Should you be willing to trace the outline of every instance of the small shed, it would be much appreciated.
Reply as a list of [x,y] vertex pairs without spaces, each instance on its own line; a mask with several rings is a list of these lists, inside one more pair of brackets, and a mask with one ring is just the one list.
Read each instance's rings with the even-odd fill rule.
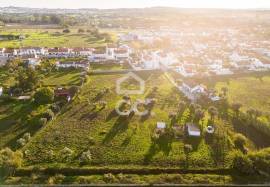
[[199,128],[196,124],[191,123],[187,123],[186,126],[189,137],[190,136],[200,137],[201,136],[201,132]]
[[165,129],[166,127],[166,123],[164,122],[157,122],[157,129]]

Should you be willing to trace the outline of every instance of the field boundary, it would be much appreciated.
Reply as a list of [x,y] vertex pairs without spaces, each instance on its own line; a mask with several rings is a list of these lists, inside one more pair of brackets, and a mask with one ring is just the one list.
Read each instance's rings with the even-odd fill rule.
[[118,168],[32,168],[28,167],[30,168],[20,168],[16,169],[15,174],[15,176],[29,176],[34,172],[46,174],[50,175],[55,174],[62,174],[68,176],[81,176],[85,175],[104,174],[110,173],[115,174],[136,174],[141,175],[162,174],[217,174],[228,175],[235,172],[235,170],[228,168],[206,169],[192,169],[170,168]]

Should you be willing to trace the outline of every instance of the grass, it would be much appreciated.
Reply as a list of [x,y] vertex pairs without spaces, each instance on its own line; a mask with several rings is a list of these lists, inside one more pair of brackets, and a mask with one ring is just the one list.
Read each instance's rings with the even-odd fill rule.
[[[186,140],[182,139],[176,139],[172,137],[166,138],[159,141],[154,141],[151,139],[158,121],[164,121],[170,129],[173,123],[169,116],[169,112],[177,112],[177,103],[184,98],[176,91],[164,75],[159,73],[145,73],[140,75],[146,82],[146,90],[144,95],[134,96],[130,96],[133,102],[138,98],[153,97],[158,100],[152,110],[152,114],[146,117],[134,116],[127,119],[119,116],[114,113],[115,104],[123,97],[115,93],[115,81],[123,75],[94,75],[90,77],[91,81],[84,86],[81,91],[79,96],[67,107],[61,115],[54,121],[41,131],[37,135],[23,150],[29,150],[29,154],[26,158],[25,165],[45,165],[45,166],[57,164],[70,165],[78,165],[78,159],[81,153],[89,149],[92,154],[92,166],[97,165],[145,165],[168,166],[175,166],[184,167],[185,157],[183,146]],[[215,167],[214,159],[212,153],[213,149],[202,137],[197,140],[188,142],[193,144],[194,150],[190,155],[190,167]],[[68,161],[62,160],[60,151],[66,146],[74,151],[73,157]],[[108,105],[104,108],[98,107],[94,110],[93,105],[100,101],[106,101]],[[109,88],[110,91],[104,95],[96,97],[98,93],[105,88]],[[180,118],[178,122],[183,124],[189,119],[188,115]],[[48,153],[53,150],[54,155],[53,160]],[[152,91],[155,86],[159,89],[156,93]]]
[[0,148],[7,147],[15,148],[17,139],[19,139],[24,133],[29,132],[33,133],[37,130],[37,126],[33,125],[30,124],[28,120],[28,114],[30,114],[36,107],[32,104],[30,102],[14,101],[6,102],[0,101],[0,133],[1,139],[0,144]]
[[228,89],[228,98],[230,103],[235,103],[233,102],[241,103],[243,106],[242,110],[246,110],[250,108],[254,108],[263,111],[261,112],[269,113],[270,109],[270,76],[265,76],[261,78],[258,78],[250,76],[251,77],[245,77],[233,79],[228,80],[230,81],[222,82],[217,82],[215,86],[216,90],[221,90],[222,87],[227,87]]
[[55,71],[48,73],[50,74],[44,75],[44,79],[42,81],[43,85],[46,86],[58,86],[62,85],[63,86],[67,85],[69,86],[74,85],[78,85],[80,82],[80,77],[81,71],[79,70],[58,70],[60,71]]
[[107,63],[103,64],[97,63],[91,63],[90,68],[91,66],[91,70],[118,70],[127,69],[127,67],[125,65],[116,63]]
[[9,87],[15,84],[15,79],[13,74],[12,76],[11,72],[10,74],[6,68],[0,67],[0,86]]
[[65,34],[62,33],[62,30],[56,29],[7,29],[4,31],[0,32],[0,36],[2,34],[13,34],[15,35],[22,34],[26,36],[26,37],[23,41],[18,40],[4,41],[0,41],[0,48],[2,47],[6,47],[18,48],[22,46],[27,46],[54,47],[97,47],[104,46],[105,44],[105,40],[103,39],[99,39],[88,33],[83,33],[79,34],[74,30],[73,29],[71,33]]

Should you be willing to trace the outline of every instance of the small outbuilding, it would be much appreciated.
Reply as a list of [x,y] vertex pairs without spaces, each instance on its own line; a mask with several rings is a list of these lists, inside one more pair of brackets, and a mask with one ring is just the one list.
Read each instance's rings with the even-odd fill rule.
[[187,132],[189,136],[200,137],[201,136],[201,132],[198,126],[198,125],[191,123],[187,123],[186,126]]

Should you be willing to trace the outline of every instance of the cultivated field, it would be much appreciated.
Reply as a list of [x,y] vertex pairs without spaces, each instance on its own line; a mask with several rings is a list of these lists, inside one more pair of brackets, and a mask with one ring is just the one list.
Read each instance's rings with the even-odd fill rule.
[[12,47],[10,48],[28,47],[32,46],[37,47],[37,46],[42,47],[98,47],[103,46],[106,44],[104,38],[98,38],[90,33],[78,33],[77,30],[79,29],[70,29],[71,33],[63,33],[61,29],[53,29],[47,28],[49,29],[5,29],[2,31],[0,31],[0,35],[6,35],[10,34],[15,35],[22,35],[26,37],[25,39],[20,40],[0,41],[0,48],[6,47],[5,48]]
[[[132,96],[131,98],[133,102],[138,98],[152,97],[156,99],[157,101],[152,110],[152,115],[145,117],[136,116],[136,115],[126,118],[119,116],[114,112],[115,105],[123,97],[115,93],[115,81],[123,75],[94,75],[90,77],[90,82],[85,85],[80,92],[79,96],[58,116],[56,120],[40,131],[24,149],[29,153],[26,157],[26,165],[49,165],[54,164],[73,166],[80,164],[78,158],[82,152],[90,150],[92,154],[92,159],[91,166],[118,165],[147,165],[183,167],[186,157],[183,147],[185,143],[191,143],[194,149],[190,155],[189,162],[191,167],[215,167],[220,164],[222,155],[218,155],[216,145],[205,141],[205,136],[197,139],[183,138],[165,137],[161,140],[154,141],[152,137],[158,121],[165,122],[170,130],[175,126],[182,127],[191,117],[188,107],[173,120],[168,116],[172,112],[178,112],[178,104],[181,100],[185,100],[177,90],[173,87],[164,74],[160,73],[151,73],[147,72],[140,75],[146,82],[146,90],[144,95]],[[74,151],[72,159],[67,161],[61,157],[61,151],[65,146]],[[101,107],[94,107],[95,103],[99,103],[101,101],[107,103],[105,108]],[[207,123],[209,116],[207,115],[200,123],[202,129]],[[99,93],[104,89],[109,91],[101,95]],[[217,121],[217,123],[221,123],[219,128],[225,128],[222,123]],[[230,146],[225,146],[224,149],[231,149]],[[153,87],[157,87],[155,92]],[[51,155],[52,151],[54,156]]]

